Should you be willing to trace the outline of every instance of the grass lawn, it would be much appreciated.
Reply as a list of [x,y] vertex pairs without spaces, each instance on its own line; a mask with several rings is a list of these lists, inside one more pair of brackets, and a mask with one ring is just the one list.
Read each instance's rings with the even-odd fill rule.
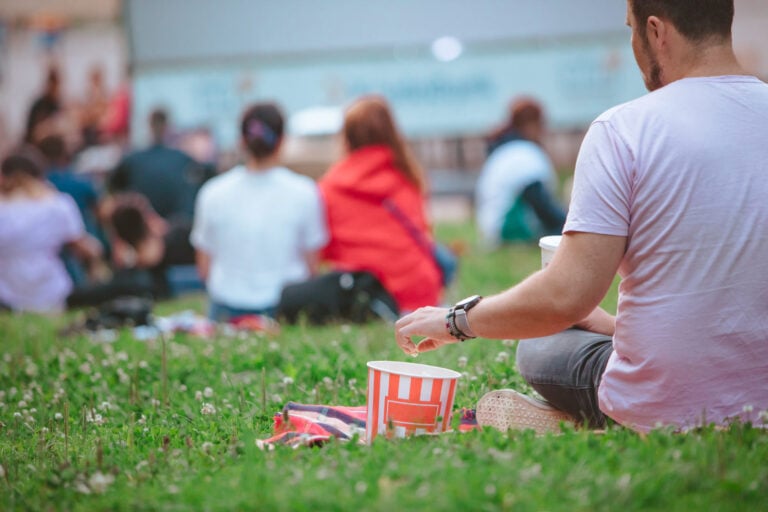
[[[486,510],[768,510],[768,432],[742,424],[721,432],[708,428],[680,436],[660,430],[644,437],[616,426],[602,435],[584,431],[569,431],[559,436],[536,437],[530,432],[479,431],[393,441],[378,438],[371,447],[334,441],[320,448],[258,450],[255,440],[270,437],[273,416],[288,401],[342,405],[364,405],[367,360],[410,360],[396,348],[390,325],[284,326],[280,334],[202,339],[181,333],[166,341],[137,341],[127,329],[112,343],[92,341],[85,336],[63,337],[56,333],[74,319],[0,314],[0,510],[437,510],[481,511]],[[527,391],[514,366],[515,341],[476,340],[420,356],[417,361],[462,371],[455,407],[472,406],[483,393],[501,386]],[[450,302],[472,293],[490,294],[516,282],[539,266],[539,248],[530,246],[507,248],[485,255],[479,249],[470,226],[443,225],[438,228],[441,240],[461,242],[465,248],[459,279],[449,293]],[[165,315],[185,309],[204,310],[204,299],[195,296],[157,305],[156,314]],[[615,311],[615,287],[603,304]]]

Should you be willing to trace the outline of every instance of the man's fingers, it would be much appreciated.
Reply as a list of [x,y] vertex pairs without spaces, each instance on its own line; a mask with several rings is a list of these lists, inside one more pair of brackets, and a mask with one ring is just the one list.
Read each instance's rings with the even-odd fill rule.
[[427,338],[423,340],[415,347],[418,353],[426,352],[430,351],[435,350],[446,343],[432,338]]
[[418,350],[415,345],[409,337],[401,333],[400,329],[396,329],[395,334],[396,340],[401,349],[408,355],[418,355]]

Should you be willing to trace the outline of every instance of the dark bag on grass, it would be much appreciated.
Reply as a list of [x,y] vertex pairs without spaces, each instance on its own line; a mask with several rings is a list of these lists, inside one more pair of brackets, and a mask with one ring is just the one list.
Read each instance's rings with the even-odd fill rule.
[[376,277],[368,272],[348,272],[334,271],[310,279],[306,281],[286,286],[282,292],[277,314],[278,318],[288,323],[296,323],[302,316],[306,316],[308,322],[312,324],[322,324],[334,321],[345,321],[361,323],[378,318],[393,322],[398,316],[398,309],[395,300],[384,288]]

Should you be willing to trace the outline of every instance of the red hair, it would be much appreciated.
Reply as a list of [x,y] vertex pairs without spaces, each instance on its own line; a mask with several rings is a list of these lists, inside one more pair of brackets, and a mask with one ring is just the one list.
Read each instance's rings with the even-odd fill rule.
[[381,96],[371,95],[359,98],[346,111],[343,128],[343,136],[350,151],[354,151],[367,146],[382,145],[389,147],[394,154],[395,166],[401,172],[423,192],[425,188],[424,172],[413,156],[398,130],[387,101]]

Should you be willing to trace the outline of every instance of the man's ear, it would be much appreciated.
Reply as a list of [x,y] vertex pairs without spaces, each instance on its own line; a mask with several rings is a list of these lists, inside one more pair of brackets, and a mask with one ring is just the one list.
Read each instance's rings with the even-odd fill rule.
[[666,43],[668,26],[665,22],[656,16],[648,16],[645,29],[648,42],[650,46],[659,51]]

